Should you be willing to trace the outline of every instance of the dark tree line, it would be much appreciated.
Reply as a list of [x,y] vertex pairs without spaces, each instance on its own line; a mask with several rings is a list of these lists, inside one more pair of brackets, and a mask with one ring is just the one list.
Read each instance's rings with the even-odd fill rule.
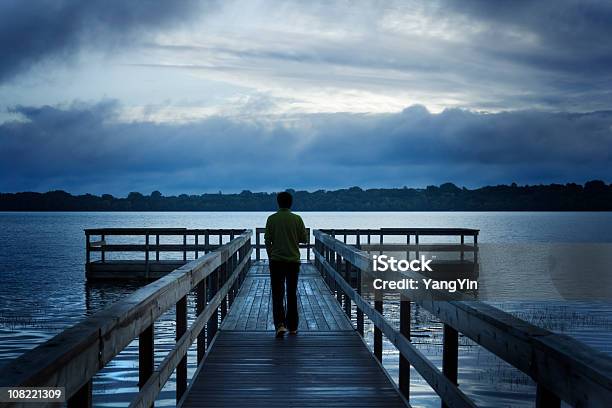
[[[303,211],[607,211],[612,210],[612,185],[607,185],[602,180],[588,181],[584,186],[575,183],[525,186],[511,185],[490,186],[474,189],[460,188],[451,183],[419,189],[408,188],[392,189],[362,189],[358,187],[330,191],[320,190],[314,192],[289,190],[294,196],[294,210]],[[157,190],[149,195],[133,192],[123,199],[107,194],[99,196],[88,194],[75,196],[64,191],[8,193],[0,193],[0,210],[5,211],[271,211],[276,208],[275,193],[255,193],[247,190],[236,194],[215,194],[164,196]]]

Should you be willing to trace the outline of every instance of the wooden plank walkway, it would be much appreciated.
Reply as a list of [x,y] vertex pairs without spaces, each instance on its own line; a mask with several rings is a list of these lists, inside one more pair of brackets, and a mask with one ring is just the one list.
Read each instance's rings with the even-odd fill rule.
[[[256,262],[251,268],[241,288],[240,292],[222,325],[220,329],[231,331],[274,331],[272,313],[271,290],[268,265],[263,262]],[[298,286],[298,309],[300,318],[299,331],[340,331],[345,330],[352,331],[353,328],[318,272],[311,264],[302,264]]]
[[405,407],[406,404],[385,372],[369,351],[361,338],[354,330],[330,291],[314,267],[309,264],[302,264],[298,289],[300,314],[299,335],[277,340],[274,336],[271,310],[270,287],[267,264],[259,262],[253,265],[203,364],[190,387],[181,407],[288,407],[336,406],[357,407]]

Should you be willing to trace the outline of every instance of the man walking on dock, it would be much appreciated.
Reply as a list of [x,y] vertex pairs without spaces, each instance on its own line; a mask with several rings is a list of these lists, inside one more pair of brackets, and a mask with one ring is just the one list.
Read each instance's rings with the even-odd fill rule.
[[[274,322],[277,337],[283,337],[288,329],[291,334],[297,334],[299,320],[297,306],[297,287],[300,262],[299,242],[307,243],[309,239],[303,221],[300,216],[291,212],[293,198],[289,192],[282,192],[277,195],[278,211],[268,217],[264,236],[270,269]],[[286,291],[286,309],[284,300]]]

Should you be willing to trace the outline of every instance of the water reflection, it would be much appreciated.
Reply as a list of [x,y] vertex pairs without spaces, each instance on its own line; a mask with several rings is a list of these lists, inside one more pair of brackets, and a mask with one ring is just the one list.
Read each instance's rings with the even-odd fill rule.
[[[89,315],[137,289],[140,284],[112,285],[86,283],[84,273],[84,228],[123,227],[250,228],[264,225],[268,213],[128,213],[0,213],[0,360],[0,364],[14,358]],[[612,213],[443,213],[432,212],[414,213],[328,213],[308,212],[301,215],[310,228],[372,228],[406,226],[431,227],[463,227],[480,229],[479,245],[494,243],[541,243],[545,246],[552,242],[612,242]],[[562,301],[493,303],[530,323],[574,336],[584,343],[612,355],[612,303],[589,301],[572,302]],[[459,380],[462,388],[485,406],[529,405],[533,406],[532,386],[530,380],[463,337],[460,341]],[[96,406],[125,406],[137,388],[136,341],[97,375],[94,391]],[[441,325],[423,309],[413,307],[413,340],[428,357],[441,367]],[[517,268],[509,250],[492,252],[484,258],[481,249],[480,280],[486,273],[511,282]],[[156,325],[156,362],[161,360],[174,340],[173,310]],[[412,401],[414,406],[439,406],[439,401],[423,380],[413,372]],[[385,342],[384,363],[393,375],[397,376],[397,351]],[[174,406],[174,381],[172,377],[156,406]],[[392,321],[397,322],[399,311],[389,303],[384,314]],[[538,263],[528,261],[530,277],[538,280]],[[190,377],[194,369],[195,352],[194,348],[189,351]],[[548,258],[534,252],[547,268]],[[372,332],[370,327],[368,338],[371,344]]]

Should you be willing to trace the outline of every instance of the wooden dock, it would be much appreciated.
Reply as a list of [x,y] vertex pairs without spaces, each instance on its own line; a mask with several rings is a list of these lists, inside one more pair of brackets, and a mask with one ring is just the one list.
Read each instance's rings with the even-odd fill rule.
[[[476,229],[411,229],[351,230],[313,230],[314,244],[304,249],[315,258],[303,263],[299,285],[299,335],[275,340],[270,309],[270,289],[266,261],[253,259],[252,230],[214,230],[221,237],[212,248],[210,230],[144,231],[146,240],[131,249],[145,252],[145,260],[150,261],[150,253],[163,250],[182,251],[184,264],[0,368],[0,387],[65,387],[68,407],[91,407],[95,375],[137,338],[138,342],[138,391],[129,407],[151,407],[169,378],[175,374],[177,406],[189,407],[202,406],[352,406],[407,406],[410,400],[412,367],[441,398],[443,407],[477,407],[473,400],[461,390],[458,375],[459,335],[464,336],[529,376],[537,385],[535,407],[561,407],[561,400],[572,406],[606,408],[612,400],[612,358],[572,338],[537,327],[489,305],[420,289],[391,299],[367,286],[375,276],[370,253],[378,251],[402,251],[408,259],[436,249],[455,254],[462,264],[477,264],[478,250]],[[411,340],[411,305],[418,304],[443,325],[442,369],[421,353]],[[176,342],[163,359],[156,363],[154,329],[157,320],[169,311],[175,314]],[[399,380],[395,385],[382,367],[383,335],[399,352]],[[103,238],[92,243],[88,235],[88,248],[103,255],[108,250],[124,250]],[[196,374],[189,380],[187,368],[188,348],[197,345]],[[390,302],[399,302],[399,325],[388,320],[383,312]],[[180,236],[183,242],[176,243],[150,242],[149,238],[164,232]],[[373,324],[373,353],[363,341],[366,318]],[[423,238],[451,236],[456,241],[434,247]],[[404,277],[418,279],[423,276],[407,271]],[[89,230],[93,234],[109,235],[109,230]],[[7,405],[29,407],[29,402],[14,402]],[[209,241],[201,245],[200,236],[209,236]],[[187,254],[189,250],[195,253],[191,261]],[[193,231],[193,242],[187,238]]]
[[234,303],[182,403],[182,407],[316,407],[325,406],[368,407],[406,407],[405,402],[378,362],[373,357],[336,301],[334,296],[312,264],[302,264],[298,289],[299,335],[275,339],[272,319],[268,263],[260,262],[252,266]]

